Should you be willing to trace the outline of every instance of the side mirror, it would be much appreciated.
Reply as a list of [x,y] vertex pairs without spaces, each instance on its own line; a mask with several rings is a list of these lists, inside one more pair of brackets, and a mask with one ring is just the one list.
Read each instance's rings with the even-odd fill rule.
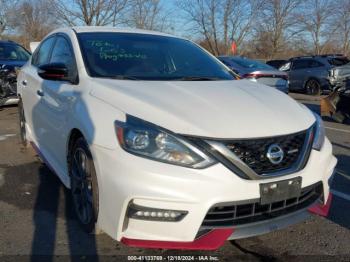
[[60,81],[70,81],[70,79],[68,79],[68,70],[66,66],[62,63],[49,63],[51,64],[46,64],[39,66],[38,71],[38,75],[42,78],[47,80]]

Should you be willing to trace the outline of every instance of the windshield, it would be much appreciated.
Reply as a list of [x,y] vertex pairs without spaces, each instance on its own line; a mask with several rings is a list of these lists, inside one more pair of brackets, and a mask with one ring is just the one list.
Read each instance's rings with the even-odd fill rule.
[[232,58],[232,61],[242,67],[249,69],[256,69],[271,70],[275,70],[274,68],[266,64],[253,60],[245,58]]
[[286,71],[290,70],[291,62],[288,62],[284,64],[278,69],[281,71]]
[[78,37],[82,52],[86,68],[90,76],[95,77],[100,77],[137,80],[230,80],[235,79],[230,71],[217,60],[211,56],[192,42],[178,38],[144,34],[122,33],[106,33],[79,33]]
[[29,59],[30,55],[31,54],[22,47],[16,44],[11,44],[5,43],[7,44],[0,43],[0,60],[4,60],[21,61],[26,61]]

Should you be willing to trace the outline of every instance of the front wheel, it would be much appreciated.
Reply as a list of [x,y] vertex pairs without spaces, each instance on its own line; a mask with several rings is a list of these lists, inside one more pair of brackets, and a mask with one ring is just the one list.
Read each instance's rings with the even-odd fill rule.
[[309,80],[308,80],[305,86],[306,93],[309,95],[317,96],[321,95],[321,87],[320,83],[316,80],[315,79],[311,79]]
[[78,138],[74,145],[70,154],[70,168],[71,190],[73,200],[73,204],[78,218],[85,231],[89,233],[93,232],[95,228],[95,224],[97,220],[98,212],[98,187],[95,169],[91,153],[86,142],[83,138]]

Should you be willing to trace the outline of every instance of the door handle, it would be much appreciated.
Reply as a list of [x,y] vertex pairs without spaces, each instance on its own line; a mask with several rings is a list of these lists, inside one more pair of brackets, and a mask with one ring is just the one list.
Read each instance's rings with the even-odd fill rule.
[[44,92],[40,90],[37,90],[37,95],[42,96],[40,97],[44,96]]
[[23,80],[22,83],[23,86],[27,86],[27,80]]

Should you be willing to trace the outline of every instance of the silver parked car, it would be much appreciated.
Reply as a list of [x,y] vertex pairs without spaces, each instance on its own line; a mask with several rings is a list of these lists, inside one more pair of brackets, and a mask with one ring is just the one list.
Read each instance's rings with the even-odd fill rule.
[[341,66],[345,64],[349,63],[349,61],[345,56],[337,54],[333,54],[329,55],[307,56],[291,58],[288,62],[280,67],[279,70],[283,71],[288,73],[289,79],[289,91],[295,91],[304,92],[311,95],[319,95],[325,91],[329,91],[331,86],[330,86],[328,78],[329,78],[329,70],[336,66]]
[[274,87],[283,92],[288,94],[288,76],[287,74],[276,69],[262,62],[238,56],[220,56],[217,58],[242,78],[250,79],[250,80],[264,84],[269,86]]

